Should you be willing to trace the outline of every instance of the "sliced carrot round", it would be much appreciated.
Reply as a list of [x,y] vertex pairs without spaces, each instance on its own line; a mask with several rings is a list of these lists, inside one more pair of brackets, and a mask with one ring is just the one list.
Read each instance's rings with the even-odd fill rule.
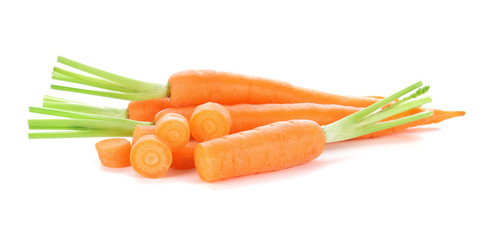
[[174,113],[170,113],[165,115],[158,120],[156,124],[155,131],[155,135],[164,139],[171,149],[176,149],[185,146],[189,142],[190,136],[190,131],[189,124],[186,118],[180,114]]
[[133,168],[136,172],[145,177],[152,178],[157,178],[163,176],[172,163],[172,157],[170,148],[165,144],[163,139],[153,135],[145,135],[140,138],[133,146],[131,150],[130,157],[130,161]]
[[209,102],[198,106],[195,109],[190,120],[190,128],[191,134],[196,141],[201,142],[224,136],[229,134],[231,126],[231,117],[229,111],[223,106],[217,103]]
[[155,125],[136,125],[136,126],[132,134],[132,145],[136,143],[140,137],[147,135],[155,135]]
[[127,167],[131,165],[130,160],[130,156],[131,146],[130,141],[124,138],[108,138],[96,143],[95,146],[97,150],[100,161],[103,165],[107,167],[116,168]]

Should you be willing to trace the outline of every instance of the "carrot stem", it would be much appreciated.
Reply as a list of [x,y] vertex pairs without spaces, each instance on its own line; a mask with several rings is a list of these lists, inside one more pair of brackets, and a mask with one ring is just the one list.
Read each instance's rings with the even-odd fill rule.
[[[423,112],[409,116],[383,122],[381,121],[400,113],[423,105],[432,101],[431,97],[426,97],[418,99],[412,100],[428,91],[429,87],[419,88],[422,84],[421,82],[417,82],[378,102],[362,110],[333,123],[323,126],[323,129],[326,135],[326,143],[342,141],[354,138],[374,132],[382,130],[407,123],[431,116],[433,113],[429,111]],[[393,101],[409,93],[418,88],[420,89],[408,96],[382,109],[381,108]]]
[[90,105],[83,103],[73,101],[49,96],[45,95],[43,102],[43,108],[49,108],[67,111],[85,113],[97,115],[108,116],[128,119],[128,110],[126,109],[108,107],[104,106],[105,107],[99,107]]
[[[67,111],[63,110],[37,107],[29,107],[30,112],[62,117],[65,117],[69,119],[30,119],[28,122],[30,130],[53,130],[55,131],[39,132],[29,132],[29,138],[64,138],[87,137],[127,137],[131,136],[134,130],[137,125],[153,125],[153,122],[148,122],[136,121],[123,118],[91,114],[87,113]],[[57,131],[59,130],[69,130],[67,131]]]
[[114,91],[112,92],[65,87],[67,86],[50,85],[52,89],[95,95],[100,96],[134,101],[141,100],[147,100],[157,98],[168,97],[170,89],[168,85],[146,82],[141,81],[115,74],[92,67],[85,65],[60,56],[58,58],[58,62],[81,71],[100,77],[100,78],[91,77],[75,73],[55,67],[53,71],[53,79],[75,83],[104,89]]

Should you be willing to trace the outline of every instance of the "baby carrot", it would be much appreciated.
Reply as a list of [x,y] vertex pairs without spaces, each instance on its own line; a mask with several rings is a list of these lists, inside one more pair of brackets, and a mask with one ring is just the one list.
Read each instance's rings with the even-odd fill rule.
[[136,125],[133,131],[132,138],[132,145],[136,143],[140,137],[147,135],[155,135],[155,125]]
[[130,166],[130,155],[131,145],[129,141],[124,138],[109,138],[98,142],[95,145],[100,160],[102,164],[107,167],[113,168],[117,168],[126,167]]
[[170,104],[174,107],[191,106],[198,105],[208,102],[215,102],[228,105],[242,103],[260,104],[265,103],[297,103],[308,102],[326,104],[334,104],[361,107],[365,107],[379,101],[375,98],[352,96],[344,96],[298,87],[285,82],[264,78],[233,73],[208,70],[192,70],[184,71],[171,75],[167,84],[160,84],[145,82],[110,73],[102,70],[85,65],[63,57],[58,57],[58,62],[96,76],[92,77],[76,73],[55,67],[53,71],[53,79],[81,84],[110,91],[84,89],[55,85],[51,85],[52,89],[68,91],[101,96],[135,101],[159,98],[170,97]]
[[194,110],[189,121],[191,134],[194,139],[199,142],[205,141],[226,135],[229,133],[231,125],[231,117],[229,111],[225,107],[221,105],[216,103],[209,102],[204,104],[197,106]]
[[190,131],[189,124],[186,118],[179,114],[175,113],[171,113],[165,115],[159,119],[156,123],[155,128],[155,135],[164,139],[168,145],[172,149],[176,149],[185,145],[189,142],[190,136]]
[[190,140],[186,145],[177,149],[173,150],[172,155],[172,163],[170,167],[176,169],[191,169],[195,167],[194,158],[194,152],[195,148],[198,143],[198,142],[194,140]]
[[154,135],[145,135],[140,138],[133,146],[131,150],[130,157],[130,161],[133,168],[137,173],[145,177],[150,178],[157,178],[163,176],[166,172],[172,162],[172,155],[170,149],[164,142],[164,140]]
[[322,127],[314,121],[306,120],[293,120],[278,122],[200,143],[195,148],[195,166],[202,180],[209,182],[251,174],[279,170],[308,162],[320,155],[324,149],[327,143],[342,141],[418,120],[430,116],[432,112],[423,112],[393,120],[382,121],[403,112],[420,106],[431,101],[430,97],[409,101],[424,93],[423,89],[418,89],[417,92],[402,100],[380,109],[392,101],[421,86],[420,81],[362,110],[333,123]]

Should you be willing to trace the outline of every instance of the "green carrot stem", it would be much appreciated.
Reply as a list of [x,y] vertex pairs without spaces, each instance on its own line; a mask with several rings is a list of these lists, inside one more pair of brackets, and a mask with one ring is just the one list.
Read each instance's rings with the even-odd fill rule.
[[99,96],[120,99],[125,100],[136,101],[149,100],[151,99],[167,97],[168,89],[165,91],[161,91],[157,90],[149,92],[135,93],[114,92],[83,89],[63,86],[55,85],[51,85],[51,89],[58,90],[73,92],[79,93]]
[[127,109],[107,107],[99,107],[86,104],[63,99],[59,98],[55,98],[48,96],[44,96],[43,107],[48,108],[61,110],[73,112],[78,112],[91,114],[98,115],[115,117],[120,118],[128,118],[128,111]]
[[123,92],[131,92],[131,90],[123,86],[110,81],[98,78],[91,77],[79,74],[65,70],[60,68],[54,67],[52,77],[53,79],[62,81],[75,83],[104,89],[109,90]]
[[362,110],[333,123],[322,127],[326,135],[326,141],[327,143],[347,140],[371,133],[411,122],[431,116],[433,112],[424,112],[401,118],[383,122],[380,121],[417,107],[421,106],[432,101],[431,97],[427,97],[420,99],[410,100],[425,93],[428,89],[428,87],[420,89],[413,93],[409,96],[402,99],[397,102],[382,109],[379,109],[382,107],[410,92],[420,87],[422,83],[418,82],[405,88],[390,96]]
[[162,88],[163,86],[160,84],[145,82],[115,74],[80,63],[66,58],[61,56],[58,57],[58,62],[74,68],[94,75],[111,81],[119,84],[133,90],[139,90],[135,92],[149,91]]
[[38,132],[29,132],[28,135],[29,139],[36,139],[59,138],[70,138],[91,137],[129,137],[132,135],[125,132],[113,131],[107,130],[109,131],[101,130],[73,130],[71,131],[60,131]]

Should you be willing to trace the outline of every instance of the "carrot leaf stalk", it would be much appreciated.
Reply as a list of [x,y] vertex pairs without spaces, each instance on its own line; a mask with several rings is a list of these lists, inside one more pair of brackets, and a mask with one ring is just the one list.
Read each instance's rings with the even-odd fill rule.
[[30,139],[48,138],[67,138],[90,137],[131,137],[136,125],[153,125],[153,122],[148,122],[136,121],[123,118],[108,116],[97,115],[88,113],[68,111],[64,110],[41,107],[29,107],[29,112],[49,115],[54,116],[63,117],[65,118],[51,119],[32,119],[28,120],[29,130],[52,130],[39,132],[35,131],[29,133],[28,135]]
[[120,118],[128,118],[128,113],[127,109],[107,107],[106,106],[102,107],[94,106],[83,103],[45,95],[43,101],[43,108],[49,108],[68,111],[75,112],[87,113],[97,115],[108,116]]
[[169,96],[169,86],[167,85],[140,81],[115,74],[82,64],[60,56],[57,58],[58,62],[91,75],[97,76],[98,77],[93,77],[80,74],[56,67],[53,69],[52,78],[56,80],[74,83],[106,90],[110,90],[108,91],[87,89],[70,87],[58,85],[51,85],[51,89],[67,91],[100,96],[128,100],[136,101],[167,97]]
[[[397,119],[386,121],[383,120],[405,111],[422,106],[422,105],[432,101],[431,97],[426,97],[415,99],[428,91],[429,86],[421,88],[423,82],[418,82],[388,97],[383,99],[368,107],[360,111],[350,115],[340,120],[322,127],[325,133],[327,143],[347,140],[378,131],[397,126],[431,116],[433,113],[429,111],[426,111]],[[405,95],[418,88],[420,88],[410,95],[395,102],[384,108],[384,106]]]

